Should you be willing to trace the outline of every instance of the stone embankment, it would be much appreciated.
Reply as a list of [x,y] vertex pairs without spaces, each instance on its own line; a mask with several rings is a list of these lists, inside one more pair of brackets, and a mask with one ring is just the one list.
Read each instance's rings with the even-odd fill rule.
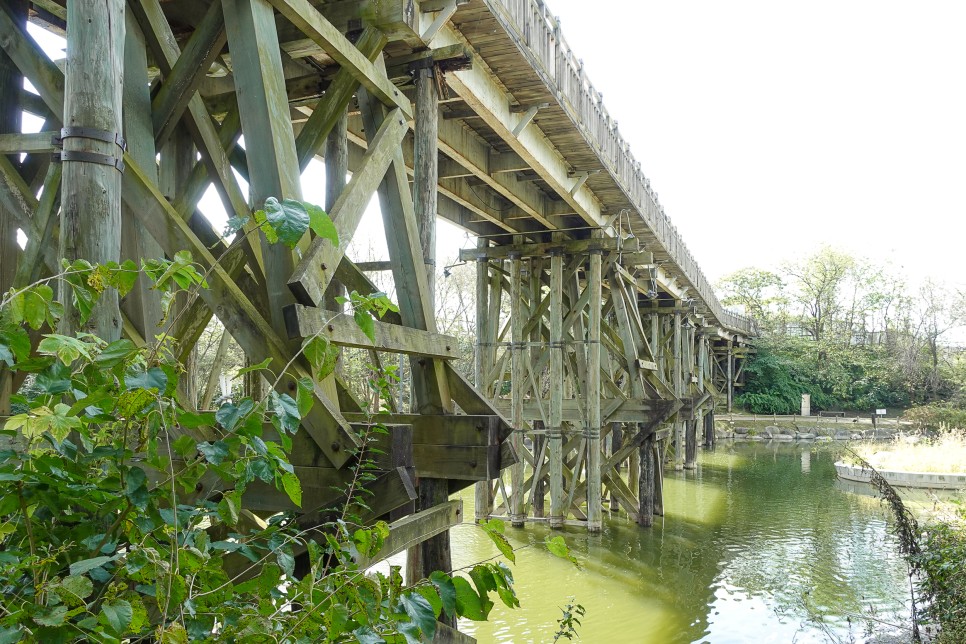
[[729,438],[754,441],[789,441],[804,440],[827,441],[874,440],[890,440],[900,431],[900,426],[893,420],[874,428],[870,422],[850,419],[843,419],[836,422],[827,422],[799,419],[791,420],[787,419],[777,420],[770,419],[726,418],[716,421],[716,434],[718,438]]

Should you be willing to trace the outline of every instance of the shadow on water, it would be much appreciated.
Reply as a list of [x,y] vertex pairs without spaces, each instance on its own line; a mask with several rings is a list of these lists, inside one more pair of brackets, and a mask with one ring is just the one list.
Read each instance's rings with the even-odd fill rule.
[[[906,614],[906,571],[896,552],[886,509],[873,497],[854,494],[838,485],[833,464],[841,448],[826,444],[726,443],[702,455],[697,471],[668,472],[665,484],[666,518],[658,517],[653,529],[642,529],[615,514],[606,521],[602,534],[593,536],[575,527],[562,532],[583,566],[580,570],[546,552],[540,544],[550,532],[544,525],[532,524],[524,529],[507,529],[510,540],[519,549],[514,572],[523,607],[513,611],[497,605],[488,624],[461,623],[461,628],[484,642],[551,642],[561,608],[571,595],[588,610],[580,631],[583,641],[678,643],[697,642],[827,642],[823,628],[840,635],[862,635],[863,629],[855,617],[872,609],[879,619],[896,621],[895,614]],[[480,531],[466,525],[453,531],[454,564],[461,567],[494,555],[496,551]],[[465,516],[472,517],[472,493],[467,493]],[[823,627],[808,616],[823,616]]]

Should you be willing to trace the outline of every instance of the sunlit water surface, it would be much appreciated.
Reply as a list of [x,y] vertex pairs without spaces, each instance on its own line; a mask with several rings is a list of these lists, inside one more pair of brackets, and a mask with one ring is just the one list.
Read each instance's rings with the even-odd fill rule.
[[[867,641],[867,625],[901,621],[908,616],[908,580],[893,537],[888,512],[869,489],[853,489],[837,481],[833,464],[841,448],[827,444],[724,443],[701,455],[697,471],[667,472],[665,483],[666,516],[645,530],[617,515],[606,519],[602,534],[592,536],[576,527],[562,533],[581,563],[581,570],[549,554],[540,544],[550,532],[544,525],[530,524],[524,529],[506,528],[509,539],[518,551],[513,571],[522,607],[511,611],[498,602],[487,623],[461,622],[460,629],[485,642],[551,642],[563,607],[571,596],[587,609],[579,634],[584,642],[710,643]],[[493,556],[497,551],[479,529],[465,525],[452,530],[454,566],[464,566]],[[473,517],[472,489],[463,493],[467,517]]]

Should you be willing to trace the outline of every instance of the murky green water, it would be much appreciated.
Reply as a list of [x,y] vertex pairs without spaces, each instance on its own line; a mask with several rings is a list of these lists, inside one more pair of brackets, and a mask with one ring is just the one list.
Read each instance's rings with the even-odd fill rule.
[[[668,473],[665,486],[666,517],[647,530],[616,516],[606,521],[602,535],[591,536],[574,527],[562,532],[584,568],[577,570],[539,546],[550,530],[538,524],[507,532],[515,547],[531,545],[518,551],[514,572],[523,607],[512,611],[498,604],[487,624],[461,623],[460,628],[484,642],[551,642],[562,607],[571,595],[588,610],[579,633],[583,641],[661,643],[826,642],[825,628],[846,640],[863,641],[868,614],[889,622],[907,613],[908,581],[889,529],[888,511],[866,489],[856,493],[837,482],[833,465],[838,449],[833,445],[739,443],[719,445],[715,452],[702,454],[697,471]],[[459,567],[492,556],[496,551],[478,529],[466,525],[452,531],[454,564]],[[472,517],[472,493],[465,493],[466,516]]]

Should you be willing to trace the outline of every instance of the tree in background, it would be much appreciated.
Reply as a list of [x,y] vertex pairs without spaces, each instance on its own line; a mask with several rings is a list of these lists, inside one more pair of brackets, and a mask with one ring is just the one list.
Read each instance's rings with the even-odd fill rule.
[[776,272],[747,267],[725,278],[719,284],[725,306],[739,306],[757,321],[762,335],[757,343],[758,352],[745,367],[748,381],[737,403],[756,413],[796,413],[802,393],[809,393],[816,409],[838,408],[867,412],[877,408],[894,408],[937,401],[966,399],[966,367],[956,352],[942,343],[952,329],[966,322],[964,295],[929,279],[917,290],[910,290],[902,275],[888,264],[854,256],[825,246],[806,258],[785,264]]

